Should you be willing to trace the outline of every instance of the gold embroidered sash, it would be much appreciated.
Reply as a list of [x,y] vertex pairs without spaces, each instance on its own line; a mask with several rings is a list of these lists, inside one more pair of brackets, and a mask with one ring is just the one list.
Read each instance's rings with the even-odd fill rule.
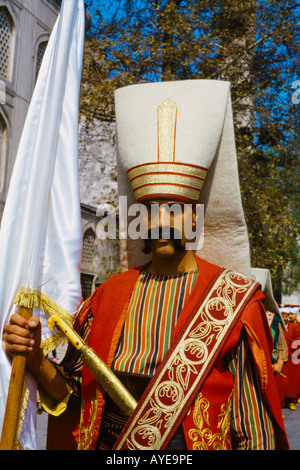
[[194,401],[203,383],[213,367],[214,362],[239,318],[248,301],[259,287],[258,283],[242,275],[229,270],[221,269],[195,307],[189,318],[172,345],[151,381],[137,407],[129,419],[114,448],[120,450],[150,450],[165,449]]

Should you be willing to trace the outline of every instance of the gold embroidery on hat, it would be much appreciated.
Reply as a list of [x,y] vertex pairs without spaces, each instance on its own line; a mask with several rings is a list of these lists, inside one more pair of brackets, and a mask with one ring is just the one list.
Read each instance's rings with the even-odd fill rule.
[[158,114],[157,118],[158,128],[158,161],[169,162],[173,162],[175,159],[175,138],[176,132],[177,110],[177,104],[168,97],[158,108]]
[[186,164],[178,162],[168,163],[162,163],[154,162],[156,163],[151,163],[139,165],[132,168],[128,170],[128,175],[130,180],[137,177],[141,175],[146,175],[149,173],[178,173],[205,179],[208,170],[204,168],[199,167],[195,165]]

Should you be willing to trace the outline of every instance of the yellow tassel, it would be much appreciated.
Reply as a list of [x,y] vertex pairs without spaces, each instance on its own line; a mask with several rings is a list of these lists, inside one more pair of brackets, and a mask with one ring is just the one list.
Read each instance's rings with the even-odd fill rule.
[[[27,308],[31,308],[35,307],[49,314],[49,316],[56,315],[60,317],[68,324],[72,327],[73,321],[72,316],[66,311],[44,294],[36,289],[32,289],[21,287],[18,292],[15,298],[14,303],[19,306]],[[65,336],[60,330],[59,332],[46,339],[41,343],[41,347],[45,355],[46,355],[61,344],[65,342]]]

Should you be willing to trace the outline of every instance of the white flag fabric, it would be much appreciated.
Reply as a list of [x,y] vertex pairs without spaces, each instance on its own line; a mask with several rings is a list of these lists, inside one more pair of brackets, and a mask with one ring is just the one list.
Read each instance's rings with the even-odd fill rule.
[[[28,112],[20,142],[4,211],[0,232],[0,332],[18,306],[34,306],[34,313],[40,316],[42,324],[42,344],[45,354],[58,344],[60,332],[47,329],[47,320],[52,313],[60,314],[70,323],[81,302],[80,274],[79,269],[81,257],[81,223],[78,166],[78,103],[81,77],[85,22],[84,0],[64,0],[46,50]],[[36,449],[36,385],[29,373],[24,381],[27,386],[23,399],[17,436],[20,446],[25,449]],[[11,370],[11,364],[2,348],[0,348],[0,432],[2,428]]]

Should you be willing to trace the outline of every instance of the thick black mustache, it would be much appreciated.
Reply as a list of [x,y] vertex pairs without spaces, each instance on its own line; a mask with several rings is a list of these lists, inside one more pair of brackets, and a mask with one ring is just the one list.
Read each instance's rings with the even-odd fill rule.
[[183,246],[181,242],[182,238],[182,234],[180,230],[172,227],[156,227],[148,230],[147,234],[147,238],[144,239],[144,247],[142,251],[146,254],[149,254],[151,251],[151,241],[159,239],[166,239],[173,240],[175,250],[181,252],[185,251],[185,246]]
[[181,231],[173,227],[167,227],[155,227],[148,230],[147,234],[147,238],[151,240],[160,239],[165,239],[176,240],[174,239],[180,240],[182,239],[182,235]]

